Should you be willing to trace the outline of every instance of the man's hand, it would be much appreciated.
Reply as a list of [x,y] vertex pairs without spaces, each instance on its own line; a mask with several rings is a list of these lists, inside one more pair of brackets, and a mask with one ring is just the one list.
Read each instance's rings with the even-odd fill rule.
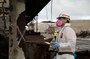
[[60,46],[60,44],[56,42],[54,42],[49,45],[54,48],[59,48]]

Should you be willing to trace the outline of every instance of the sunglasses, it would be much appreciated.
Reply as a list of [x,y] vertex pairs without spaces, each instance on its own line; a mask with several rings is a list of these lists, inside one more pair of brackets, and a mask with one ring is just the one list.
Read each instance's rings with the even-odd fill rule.
[[60,18],[57,19],[59,20],[64,20],[68,19],[64,17],[60,17]]

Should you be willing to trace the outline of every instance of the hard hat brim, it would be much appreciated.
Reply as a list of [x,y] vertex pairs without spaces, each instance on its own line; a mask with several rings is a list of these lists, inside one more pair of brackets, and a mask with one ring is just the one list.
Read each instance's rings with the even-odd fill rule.
[[67,17],[58,17],[55,19],[66,18],[71,19]]

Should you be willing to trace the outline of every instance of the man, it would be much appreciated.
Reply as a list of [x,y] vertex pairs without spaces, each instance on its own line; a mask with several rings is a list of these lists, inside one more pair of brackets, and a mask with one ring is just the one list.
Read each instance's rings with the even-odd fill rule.
[[54,33],[54,37],[55,41],[58,34],[58,32],[56,30]]
[[[58,19],[56,23],[57,27],[61,27],[61,31],[60,31],[55,43],[54,47],[58,47],[59,49],[58,53],[57,54],[56,59],[74,59],[74,55],[76,42],[76,36],[75,32],[70,26],[70,16],[66,13],[60,13],[59,17],[56,19]],[[56,43],[57,43],[57,44],[56,45]]]

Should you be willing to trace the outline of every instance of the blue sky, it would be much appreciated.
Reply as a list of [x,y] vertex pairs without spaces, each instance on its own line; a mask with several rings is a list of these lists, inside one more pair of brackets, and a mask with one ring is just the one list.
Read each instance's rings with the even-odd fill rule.
[[[81,19],[81,20],[85,19],[83,20],[87,19],[85,20],[90,19],[90,0],[53,0],[52,9],[52,21],[56,21],[56,19],[61,12],[67,12],[70,16],[72,20],[76,20]],[[50,20],[51,20],[51,2],[49,2],[41,11],[38,15],[40,17],[38,17],[40,22],[41,21],[43,20],[43,21],[47,20],[45,21]],[[46,17],[46,15],[47,15],[47,16]]]

